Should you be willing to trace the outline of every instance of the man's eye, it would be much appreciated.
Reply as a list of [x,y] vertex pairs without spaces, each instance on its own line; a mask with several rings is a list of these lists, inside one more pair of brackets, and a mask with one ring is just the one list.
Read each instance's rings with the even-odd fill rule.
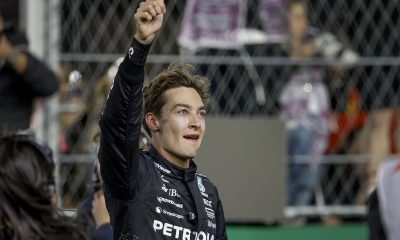
[[204,111],[202,111],[197,114],[202,118],[206,117],[206,112]]
[[185,115],[189,112],[185,109],[181,110],[179,110],[178,113],[184,115]]

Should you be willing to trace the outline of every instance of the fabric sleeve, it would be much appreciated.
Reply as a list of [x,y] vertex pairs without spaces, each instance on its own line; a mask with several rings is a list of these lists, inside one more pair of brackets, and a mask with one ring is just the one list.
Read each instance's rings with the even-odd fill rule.
[[151,45],[144,45],[134,40],[129,50],[119,68],[113,83],[103,112],[100,121],[101,137],[100,146],[98,154],[101,166],[101,172],[105,186],[110,192],[113,197],[119,200],[133,200],[135,193],[135,187],[137,180],[137,174],[139,166],[139,139],[141,130],[142,114],[142,90],[144,78],[144,65]]
[[226,225],[222,203],[217,192],[218,200],[217,204],[216,219],[217,228],[216,235],[216,240],[226,240],[228,239],[226,231]]
[[30,54],[25,52],[26,56],[27,54],[28,62],[27,69],[20,75],[20,79],[25,82],[28,87],[29,85],[33,96],[38,97],[46,97],[51,95],[58,90],[58,79],[54,72],[44,63],[39,60]]
[[97,228],[93,235],[92,240],[111,240],[113,239],[113,235],[112,228],[110,223],[109,223],[101,225]]

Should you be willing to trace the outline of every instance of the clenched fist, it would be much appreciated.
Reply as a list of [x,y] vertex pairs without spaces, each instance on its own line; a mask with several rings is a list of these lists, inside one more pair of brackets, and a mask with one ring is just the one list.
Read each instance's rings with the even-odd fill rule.
[[144,44],[150,44],[154,39],[155,35],[161,27],[163,21],[163,17],[166,12],[166,8],[163,0],[146,0],[145,2],[141,2],[138,9],[134,15],[134,19],[136,27],[136,31],[135,36],[136,40]]

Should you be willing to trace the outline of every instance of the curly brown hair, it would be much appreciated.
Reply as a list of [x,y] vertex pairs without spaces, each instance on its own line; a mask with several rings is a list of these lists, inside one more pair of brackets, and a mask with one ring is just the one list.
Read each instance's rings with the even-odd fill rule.
[[[166,103],[167,99],[164,93],[168,90],[174,88],[183,87],[192,88],[196,90],[200,96],[204,105],[207,108],[209,102],[210,94],[209,88],[210,84],[208,78],[206,77],[195,74],[195,70],[194,66],[187,64],[171,64],[169,67],[160,73],[143,88],[143,110],[144,116],[149,112],[153,113],[157,116],[159,116],[162,108]],[[143,117],[143,125],[147,132],[151,134],[149,129]]]

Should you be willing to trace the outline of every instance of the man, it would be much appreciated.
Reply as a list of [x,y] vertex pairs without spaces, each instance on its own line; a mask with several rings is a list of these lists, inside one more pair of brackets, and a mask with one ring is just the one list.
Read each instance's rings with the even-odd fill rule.
[[[205,176],[196,173],[196,165],[192,160],[196,155],[204,134],[206,106],[209,96],[207,78],[191,74],[186,65],[182,66],[173,66],[156,76],[142,91],[144,76],[144,65],[152,42],[162,23],[166,10],[163,0],[148,0],[141,3],[134,16],[136,31],[133,42],[115,78],[100,121],[101,137],[99,156],[104,184],[104,193],[114,232],[114,239],[149,239],[216,240],[227,239],[222,205],[215,187]],[[139,141],[142,119],[152,138],[152,145],[148,152],[139,151]],[[142,114],[142,104],[144,109],[144,118]]]
[[49,96],[57,91],[58,85],[58,81],[56,75],[43,63],[38,60],[26,51],[26,39],[11,26],[5,27],[3,19],[0,14],[0,131],[11,131],[27,129],[30,127],[31,120],[34,109],[34,103],[37,98]]

